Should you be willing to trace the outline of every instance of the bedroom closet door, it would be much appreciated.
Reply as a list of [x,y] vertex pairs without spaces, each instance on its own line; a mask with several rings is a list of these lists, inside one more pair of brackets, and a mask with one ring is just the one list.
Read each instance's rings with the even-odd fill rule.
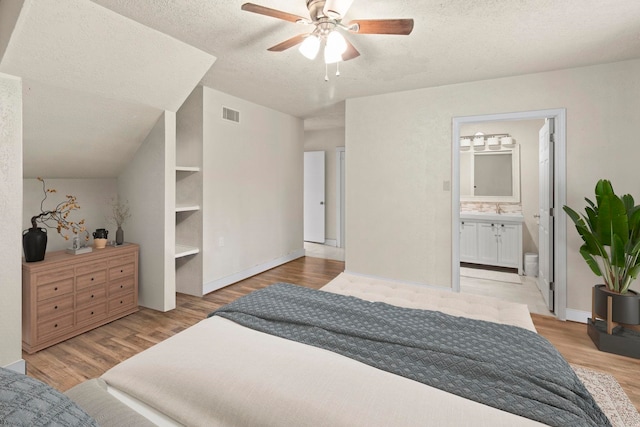
[[304,152],[304,232],[303,237],[304,241],[319,243],[324,244],[325,240],[325,152],[323,151]]

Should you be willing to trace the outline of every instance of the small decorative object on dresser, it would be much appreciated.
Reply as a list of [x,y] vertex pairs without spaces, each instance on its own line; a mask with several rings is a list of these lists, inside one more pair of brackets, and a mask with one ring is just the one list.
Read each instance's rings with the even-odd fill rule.
[[47,234],[46,229],[38,227],[37,222],[49,228],[54,228],[65,240],[69,240],[69,233],[76,235],[85,234],[84,239],[88,242],[89,236],[84,225],[85,219],[76,222],[69,220],[69,216],[72,211],[80,209],[75,196],[67,195],[65,200],[59,203],[52,209],[46,210],[44,206],[46,199],[50,193],[57,193],[56,189],[46,188],[45,182],[43,178],[39,177],[36,179],[41,182],[44,196],[40,203],[40,214],[31,217],[31,223],[32,227],[23,231],[23,248],[26,262],[33,262],[42,261],[45,256],[47,241]]
[[[592,271],[603,279],[605,285],[595,285],[592,294],[592,317],[588,323],[588,334],[600,350],[640,358],[640,334],[632,330],[640,323],[640,298],[637,293],[628,288],[640,272],[640,206],[634,205],[634,198],[628,194],[620,197],[615,194],[610,181],[606,180],[599,180],[595,188],[596,202],[586,199],[588,205],[585,209],[585,214],[580,215],[568,206],[564,206],[565,211],[574,223],[584,242],[580,249],[580,253]],[[607,321],[596,320],[600,318]]]
[[122,245],[124,242],[124,232],[122,226],[129,217],[131,217],[128,202],[127,200],[121,201],[118,199],[112,199],[111,206],[112,204],[112,215],[108,218],[110,222],[114,223],[117,227],[116,234],[116,239],[115,241],[117,245]]
[[104,229],[105,228],[100,228],[93,232],[94,244],[95,248],[98,249],[102,249],[106,247],[108,235],[108,230]]
[[46,260],[39,263],[22,263],[22,332],[23,349],[30,354],[132,313],[138,310],[138,260],[139,246],[135,244],[127,244],[121,246],[111,247],[85,254],[72,255],[62,251],[49,252]]

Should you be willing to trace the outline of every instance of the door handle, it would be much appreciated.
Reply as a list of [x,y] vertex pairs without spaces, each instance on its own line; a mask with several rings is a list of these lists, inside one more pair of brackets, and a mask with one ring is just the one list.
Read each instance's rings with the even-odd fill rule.
[[321,200],[320,205],[324,205],[324,202],[322,201]]

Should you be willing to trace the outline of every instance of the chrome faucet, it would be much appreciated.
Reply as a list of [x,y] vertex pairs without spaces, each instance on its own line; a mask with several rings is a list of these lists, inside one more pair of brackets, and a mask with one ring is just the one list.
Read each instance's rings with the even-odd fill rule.
[[500,202],[497,202],[496,205],[496,213],[499,214],[503,213],[503,212]]

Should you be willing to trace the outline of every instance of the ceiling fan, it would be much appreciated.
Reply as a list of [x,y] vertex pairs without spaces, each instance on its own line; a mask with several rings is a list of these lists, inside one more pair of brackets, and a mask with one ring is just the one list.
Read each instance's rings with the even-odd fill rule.
[[410,34],[413,28],[413,19],[380,19],[354,20],[345,25],[342,20],[354,0],[306,0],[306,4],[309,11],[310,19],[278,10],[251,3],[246,3],[241,6],[243,10],[299,24],[315,26],[310,32],[297,35],[269,48],[269,51],[281,52],[294,46],[299,45],[300,52],[309,59],[315,59],[323,42],[325,46],[324,53],[325,64],[354,59],[360,55],[359,51],[337,30],[341,30],[356,34],[381,34],[404,35]]

